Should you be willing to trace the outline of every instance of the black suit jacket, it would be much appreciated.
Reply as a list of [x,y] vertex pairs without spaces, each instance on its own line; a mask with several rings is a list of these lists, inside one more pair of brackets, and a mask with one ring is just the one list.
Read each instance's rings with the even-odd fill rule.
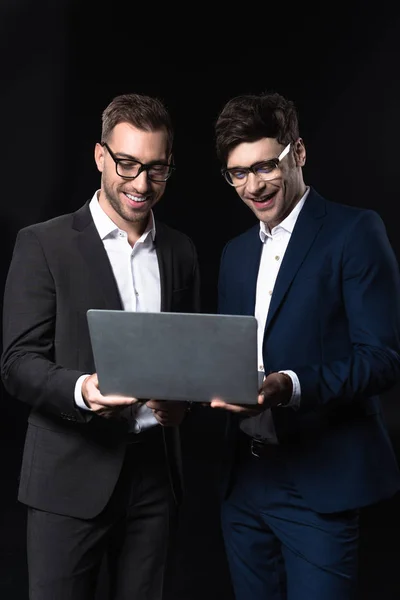
[[[80,518],[92,518],[101,512],[109,500],[119,475],[126,447],[128,424],[122,420],[106,419],[95,415],[91,418],[74,404],[74,389],[78,376],[95,371],[86,317],[88,308],[123,309],[110,263],[87,204],[76,212],[24,228],[18,234],[6,283],[4,299],[2,373],[3,384],[11,396],[27,403],[31,406],[24,451],[19,490],[19,501],[39,509]],[[161,311],[197,312],[199,308],[199,277],[197,257],[193,243],[186,235],[156,221],[156,247],[161,279]],[[179,430],[174,428],[163,428],[165,448],[175,499],[180,502],[182,485]]]

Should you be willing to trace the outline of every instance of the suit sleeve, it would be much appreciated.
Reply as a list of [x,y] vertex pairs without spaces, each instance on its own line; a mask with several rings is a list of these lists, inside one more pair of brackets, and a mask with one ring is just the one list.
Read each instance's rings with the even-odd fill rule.
[[347,317],[352,349],[351,354],[329,363],[308,366],[292,367],[300,379],[301,391],[301,408],[312,408],[317,405],[332,402],[346,402],[372,396],[389,390],[400,378],[400,298],[399,267],[381,219],[374,211],[364,211],[348,233],[342,256],[342,296]]
[[197,253],[193,243],[192,242],[193,252],[193,259],[192,282],[192,309],[195,314],[201,312],[201,294],[200,290],[201,286],[200,275],[200,271]]
[[5,287],[3,310],[3,350],[1,360],[1,373],[4,386],[10,395],[28,404],[32,407],[50,412],[59,416],[85,422],[84,417],[74,403],[74,390],[77,379],[84,373],[76,370],[64,368],[54,363],[55,349],[56,306],[56,287],[40,242],[34,231],[28,228],[20,231],[17,237]]
[[225,283],[226,279],[225,270],[225,259],[227,250],[229,243],[224,246],[221,256],[219,268],[218,283],[218,314],[229,314],[228,308],[226,305],[226,298],[227,298],[225,290],[226,285]]

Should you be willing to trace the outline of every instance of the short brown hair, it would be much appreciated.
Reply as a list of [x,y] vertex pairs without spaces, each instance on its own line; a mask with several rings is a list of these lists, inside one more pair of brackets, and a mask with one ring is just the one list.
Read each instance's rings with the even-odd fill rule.
[[226,164],[229,154],[233,148],[244,142],[253,142],[265,137],[274,138],[280,143],[285,145],[298,139],[299,135],[298,118],[297,111],[292,101],[286,99],[278,93],[265,93],[258,95],[243,95],[235,97],[227,102],[219,115],[215,125],[216,141],[216,149],[218,157],[222,163]]
[[165,128],[168,135],[168,152],[171,152],[173,141],[173,128],[170,116],[163,102],[159,99],[145,95],[135,94],[125,94],[117,96],[113,99],[103,112],[102,117],[102,131],[101,142],[107,142],[115,126],[122,122],[126,122],[142,130],[149,131],[156,131]]

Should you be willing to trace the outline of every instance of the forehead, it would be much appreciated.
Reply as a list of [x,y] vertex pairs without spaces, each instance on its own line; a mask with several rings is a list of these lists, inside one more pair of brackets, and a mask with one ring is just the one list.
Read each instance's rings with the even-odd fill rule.
[[277,158],[282,150],[282,147],[275,138],[260,138],[262,139],[252,142],[244,142],[233,148],[229,154],[227,162],[228,169],[235,166],[249,166],[255,163],[273,158]]
[[147,162],[160,159],[165,159],[167,154],[168,137],[166,129],[162,129],[154,131],[146,131],[138,128],[128,123],[124,122],[116,125],[112,131],[109,140],[109,144],[111,148],[116,154],[121,153],[133,156],[143,162]]

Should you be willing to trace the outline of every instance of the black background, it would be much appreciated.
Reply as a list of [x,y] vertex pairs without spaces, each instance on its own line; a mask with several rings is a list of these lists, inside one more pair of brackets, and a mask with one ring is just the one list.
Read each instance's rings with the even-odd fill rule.
[[[197,246],[201,266],[203,311],[212,313],[216,308],[216,286],[220,253],[227,240],[255,223],[255,217],[221,178],[214,150],[213,125],[220,109],[231,96],[248,92],[277,91],[291,98],[299,109],[300,129],[308,154],[304,179],[328,199],[375,210],[383,217],[396,254],[400,258],[398,219],[400,48],[400,21],[393,3],[312,5],[307,3],[215,4],[211,7],[199,4],[163,5],[144,3],[2,0],[0,7],[0,144],[1,276],[3,285],[17,231],[22,227],[79,208],[100,185],[92,150],[101,133],[101,111],[118,93],[141,92],[162,97],[171,113],[176,130],[175,157],[177,168],[156,211],[156,217],[189,234]],[[185,426],[184,437],[188,494],[182,518],[171,596],[174,600],[233,599],[219,532],[218,513],[212,476],[220,444],[220,416],[206,414]],[[27,599],[25,543],[25,509],[16,502],[17,482],[28,408],[8,397],[2,388],[0,430],[2,487],[0,520],[0,598]],[[397,497],[363,511],[360,565],[360,599],[394,600],[400,596],[398,526],[397,517],[400,501]],[[400,425],[399,388],[383,396],[383,406],[396,453],[400,456]]]

